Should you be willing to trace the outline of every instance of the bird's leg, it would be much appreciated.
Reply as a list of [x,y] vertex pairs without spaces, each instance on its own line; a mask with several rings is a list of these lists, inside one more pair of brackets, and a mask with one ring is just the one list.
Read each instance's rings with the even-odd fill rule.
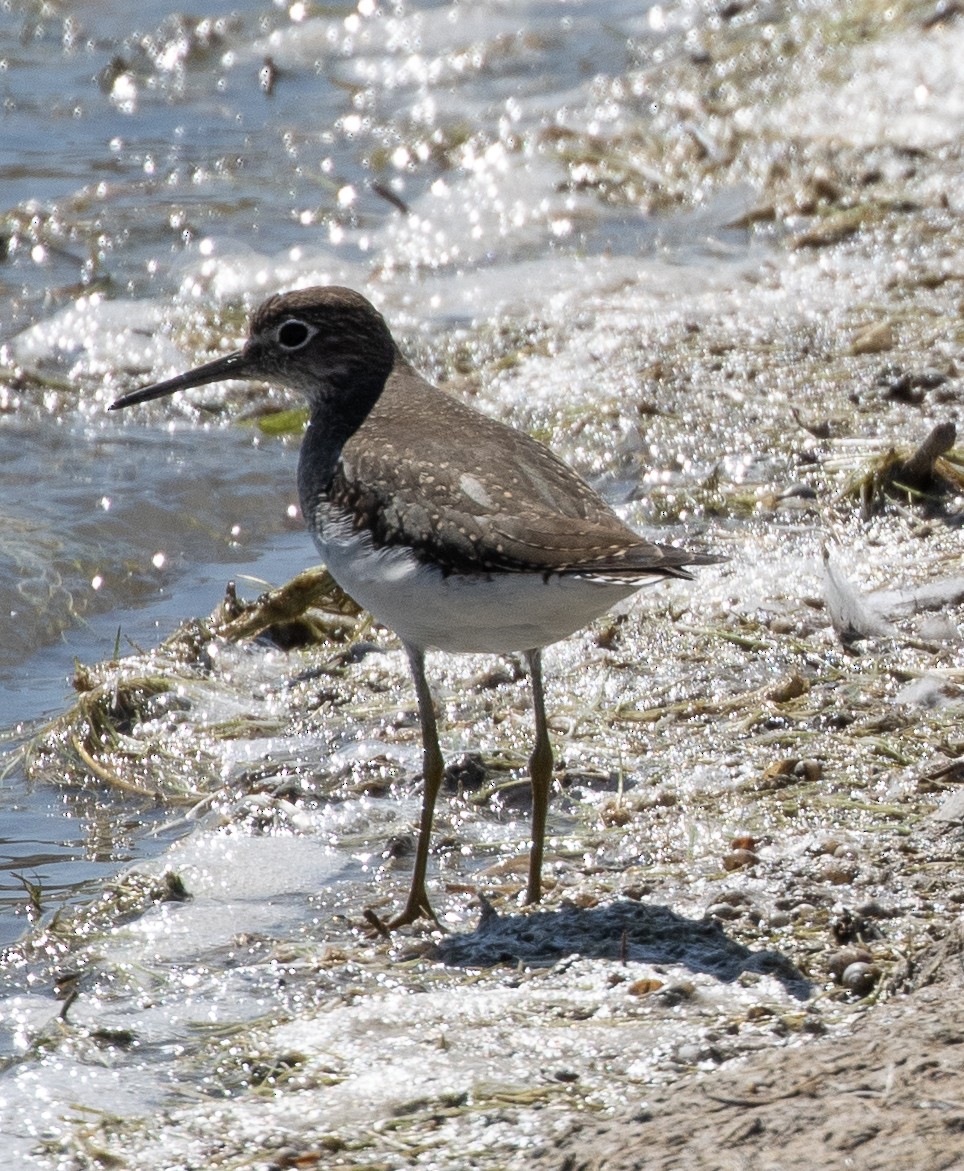
[[535,722],[535,743],[529,762],[529,768],[532,791],[532,839],[526,900],[529,904],[537,902],[541,899],[541,876],[546,822],[553,764],[553,758],[546,717],[540,649],[526,651],[531,681]]
[[429,901],[426,889],[426,874],[435,804],[442,783],[444,764],[439,744],[433,698],[425,672],[425,655],[422,649],[405,643],[417,697],[423,747],[423,797],[414,870],[408,899],[403,911],[386,925],[391,929],[409,924],[422,916],[438,922]]

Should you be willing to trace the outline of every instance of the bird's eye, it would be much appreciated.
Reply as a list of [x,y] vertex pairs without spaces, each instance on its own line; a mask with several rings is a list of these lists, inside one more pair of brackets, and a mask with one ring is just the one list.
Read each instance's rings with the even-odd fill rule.
[[298,319],[289,319],[278,328],[277,337],[279,344],[288,350],[296,350],[305,345],[314,332],[306,323]]

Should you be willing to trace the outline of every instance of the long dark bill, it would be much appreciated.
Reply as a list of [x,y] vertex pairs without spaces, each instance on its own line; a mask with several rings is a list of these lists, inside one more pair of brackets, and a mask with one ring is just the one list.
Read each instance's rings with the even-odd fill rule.
[[180,391],[224,380],[251,377],[251,362],[242,349],[221,358],[216,359],[193,370],[164,381],[125,394],[114,401],[108,409],[115,410],[148,401]]

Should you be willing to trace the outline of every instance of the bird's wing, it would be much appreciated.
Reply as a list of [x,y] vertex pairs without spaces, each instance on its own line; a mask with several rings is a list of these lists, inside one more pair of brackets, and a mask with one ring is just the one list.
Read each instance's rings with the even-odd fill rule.
[[364,443],[346,442],[330,494],[348,510],[364,513],[378,545],[406,544],[451,572],[484,569],[527,572],[573,572],[625,575],[631,578],[651,576],[687,576],[681,567],[702,557],[647,541],[623,523],[608,506],[571,468],[531,437],[479,413],[411,373],[400,385],[389,385],[363,425]]

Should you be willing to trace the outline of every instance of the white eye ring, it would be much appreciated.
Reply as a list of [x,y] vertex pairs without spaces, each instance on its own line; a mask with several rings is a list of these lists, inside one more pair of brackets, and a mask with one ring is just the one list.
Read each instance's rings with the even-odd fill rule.
[[275,335],[279,345],[284,349],[291,352],[297,351],[305,346],[318,331],[315,327],[298,318],[293,317],[287,319],[278,326]]

